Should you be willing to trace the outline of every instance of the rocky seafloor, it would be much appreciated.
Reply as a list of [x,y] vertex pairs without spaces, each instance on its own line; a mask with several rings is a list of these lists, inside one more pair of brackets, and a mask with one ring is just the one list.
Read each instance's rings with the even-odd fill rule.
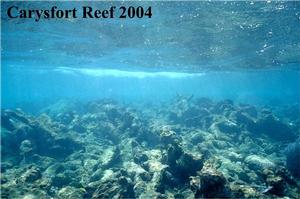
[[215,101],[205,98],[177,97],[174,101],[158,105],[147,104],[136,106],[105,100],[84,103],[64,101],[43,109],[40,114],[30,115],[19,109],[1,111],[1,198],[7,198],[130,198],[299,198],[299,164],[300,148],[299,144],[300,126],[299,105],[276,107],[265,107],[234,103],[232,100]]

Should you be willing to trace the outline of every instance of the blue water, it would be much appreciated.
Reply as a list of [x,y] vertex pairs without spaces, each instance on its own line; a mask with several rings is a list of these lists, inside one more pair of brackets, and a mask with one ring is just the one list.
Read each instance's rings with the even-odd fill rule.
[[19,106],[23,104],[42,103],[52,103],[57,100],[62,99],[91,100],[105,98],[110,98],[127,102],[160,102],[172,99],[177,95],[194,95],[198,97],[208,97],[216,100],[225,99],[231,99],[242,103],[279,105],[282,104],[291,104],[299,102],[300,80],[300,73],[296,71],[271,71],[249,72],[219,72],[197,73],[155,72],[128,72],[113,70],[84,69],[88,72],[63,69],[55,71],[42,71],[17,69],[17,70],[4,72],[2,88],[3,93],[2,98],[3,107],[10,108]]
[[[229,98],[243,103],[264,104],[287,104],[299,102],[300,68],[300,38],[298,34],[300,27],[299,3],[293,2],[132,2],[123,3],[117,2],[113,5],[133,5],[152,6],[153,15],[151,19],[106,20],[84,19],[64,20],[46,20],[38,22],[28,19],[8,19],[6,12],[2,12],[2,66],[1,72],[2,108],[24,108],[45,106],[58,100],[68,98],[87,101],[102,98],[111,98],[122,101],[133,102],[147,101],[154,102],[167,101],[177,95],[191,95],[208,97],[216,100]],[[4,9],[12,5],[17,5],[21,8],[49,8],[52,3],[30,2],[4,2],[2,5]],[[58,6],[62,8],[81,7],[84,3],[61,2]],[[96,8],[105,8],[112,4],[108,2],[95,2],[90,5]]]

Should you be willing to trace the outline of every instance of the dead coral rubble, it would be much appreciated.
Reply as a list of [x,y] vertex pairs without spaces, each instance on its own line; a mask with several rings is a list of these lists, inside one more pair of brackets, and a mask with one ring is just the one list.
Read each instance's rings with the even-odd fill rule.
[[[2,155],[1,170],[1,184],[2,198],[166,198],[263,198],[282,197],[297,198],[299,191],[299,178],[296,159],[299,149],[296,140],[299,136],[299,115],[286,116],[285,111],[295,113],[288,107],[281,109],[282,113],[278,116],[271,110],[244,104],[236,104],[230,100],[215,102],[206,98],[196,98],[190,97],[178,97],[171,103],[153,107],[141,105],[141,109],[130,107],[108,100],[96,101],[85,104],[77,103],[60,102],[48,108],[39,116],[32,116],[24,113],[20,110],[1,110],[1,151]],[[289,145],[284,153],[285,148],[291,142],[295,143]]]

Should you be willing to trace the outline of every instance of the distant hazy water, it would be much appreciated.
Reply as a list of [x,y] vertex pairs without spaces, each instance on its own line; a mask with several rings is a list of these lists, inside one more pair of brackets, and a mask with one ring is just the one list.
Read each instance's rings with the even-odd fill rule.
[[214,99],[230,99],[245,103],[278,105],[295,103],[299,102],[300,97],[300,73],[296,71],[271,71],[239,72],[218,72],[196,73],[164,72],[155,72],[107,70],[60,68],[49,70],[42,70],[34,69],[28,70],[13,68],[3,71],[2,78],[2,92],[5,93],[2,97],[2,108],[11,108],[28,104],[47,104],[55,102],[57,100],[68,98],[85,101],[103,98],[109,98],[121,101],[130,102],[139,102],[154,103],[169,100],[178,95],[194,95],[200,97],[208,97]]

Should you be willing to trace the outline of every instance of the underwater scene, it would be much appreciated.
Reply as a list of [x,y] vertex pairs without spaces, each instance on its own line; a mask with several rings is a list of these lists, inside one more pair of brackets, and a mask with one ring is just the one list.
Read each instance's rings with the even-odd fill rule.
[[[1,1],[1,198],[39,199],[44,198],[78,199],[83,198],[283,198],[300,198],[300,5],[300,1],[96,1],[91,2],[69,1],[52,2],[40,1]],[[136,17],[118,18],[120,7],[136,9]],[[77,16],[62,17],[66,10],[77,9]],[[105,18],[105,8],[109,14],[115,5],[115,18]],[[97,9],[103,14],[97,18],[95,13]],[[93,13],[82,19],[85,11]]]

